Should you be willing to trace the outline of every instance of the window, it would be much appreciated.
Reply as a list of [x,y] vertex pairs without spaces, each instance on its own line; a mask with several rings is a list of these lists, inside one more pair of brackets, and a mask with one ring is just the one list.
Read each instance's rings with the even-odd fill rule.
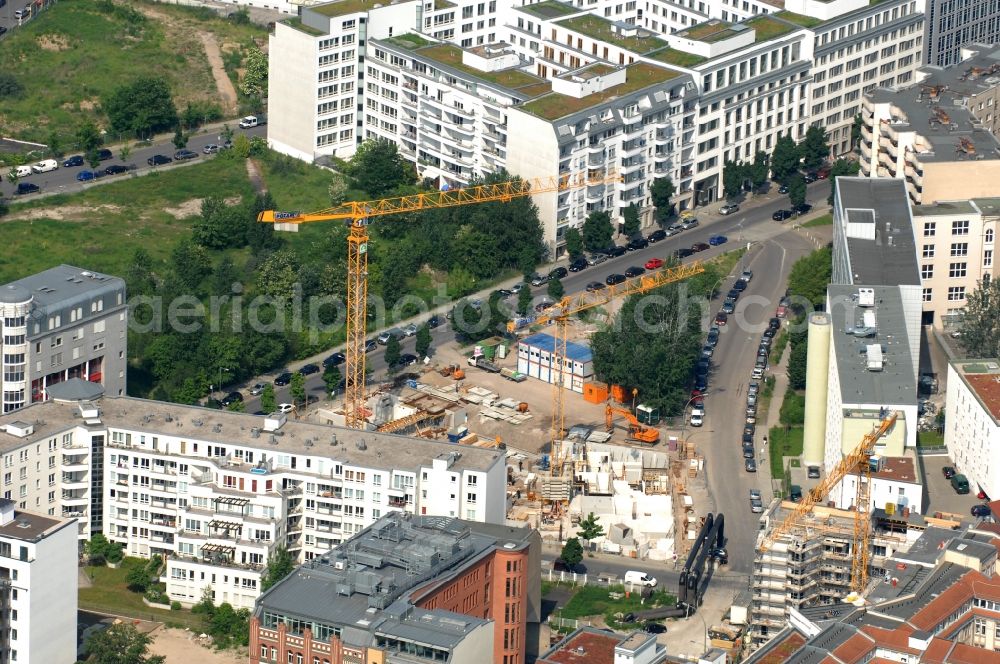
[[993,250],[985,250],[983,256],[983,267],[992,267],[992,260]]
[[475,504],[477,501],[477,494],[475,493],[467,493],[467,502],[471,504]]
[[987,229],[985,232],[984,242],[988,244],[994,241],[994,229]]
[[924,244],[922,250],[922,258],[934,258],[935,254],[935,245],[931,244]]
[[952,278],[961,278],[967,276],[967,263],[963,262],[957,263],[951,263],[949,267],[949,276]]
[[921,265],[921,279],[929,279],[933,278],[933,270],[934,266],[931,264],[927,265]]
[[968,235],[969,231],[969,220],[965,220],[961,221],[952,221],[952,235]]
[[924,288],[922,294],[923,302],[928,302],[932,301],[932,288]]
[[968,243],[951,243],[951,257],[962,257],[968,255]]
[[965,299],[965,286],[960,286],[958,287],[949,287],[948,292],[948,301],[959,301]]
[[924,237],[932,237],[936,235],[936,222],[924,222],[924,228],[923,233]]

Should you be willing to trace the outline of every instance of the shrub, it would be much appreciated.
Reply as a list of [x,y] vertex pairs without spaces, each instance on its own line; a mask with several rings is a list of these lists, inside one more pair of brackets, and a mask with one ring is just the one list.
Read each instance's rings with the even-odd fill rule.
[[173,611],[178,611],[182,609],[181,604],[179,601],[173,600],[170,605],[170,609]]

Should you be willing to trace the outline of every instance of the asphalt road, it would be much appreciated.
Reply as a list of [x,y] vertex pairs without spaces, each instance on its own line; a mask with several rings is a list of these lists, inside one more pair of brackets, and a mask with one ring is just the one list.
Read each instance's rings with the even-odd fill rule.
[[[65,156],[57,160],[61,166],[56,170],[44,173],[36,173],[20,179],[21,182],[30,182],[39,186],[41,190],[38,194],[30,194],[16,198],[13,194],[16,187],[4,177],[0,187],[0,197],[9,197],[19,200],[30,200],[44,194],[77,192],[89,187],[100,186],[104,183],[128,178],[128,174],[105,176],[96,181],[79,182],[75,179],[79,171],[92,170],[88,163],[80,167],[63,167],[62,163],[69,157],[80,153],[68,152]],[[118,158],[118,149],[113,147],[114,158],[101,163],[99,170],[114,164],[135,164],[137,173],[153,170],[147,163],[147,159],[159,153],[170,157],[177,151],[175,147],[168,139],[148,146],[135,143],[126,163]],[[200,162],[215,155],[203,155],[202,150],[207,144],[220,144],[219,130],[213,128],[191,136],[186,148],[197,153],[199,157],[186,161],[154,167],[158,169],[182,168],[186,165]],[[246,130],[239,129],[235,120],[229,123],[234,131],[234,136],[244,134],[248,136],[266,136],[266,125]],[[6,169],[2,175],[6,176]]]

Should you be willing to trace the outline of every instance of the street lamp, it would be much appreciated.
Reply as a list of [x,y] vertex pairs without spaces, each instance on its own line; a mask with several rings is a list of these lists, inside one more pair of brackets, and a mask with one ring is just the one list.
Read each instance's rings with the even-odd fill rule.
[[222,372],[225,371],[229,371],[229,369],[224,367],[219,366],[219,381],[220,395],[221,395],[223,391]]

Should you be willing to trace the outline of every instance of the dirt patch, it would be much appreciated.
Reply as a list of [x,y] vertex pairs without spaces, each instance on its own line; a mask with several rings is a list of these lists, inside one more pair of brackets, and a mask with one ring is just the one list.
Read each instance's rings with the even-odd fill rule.
[[224,67],[222,56],[218,43],[212,34],[204,32],[199,32],[199,37],[203,44],[209,65],[224,107],[223,112],[233,114],[237,112],[237,93]]
[[108,204],[94,207],[75,205],[66,205],[62,206],[37,208],[11,214],[4,218],[4,221],[31,221],[41,219],[51,219],[59,221],[84,222],[89,221],[89,215],[95,212],[109,213],[114,214],[122,212],[123,208],[117,205]]
[[[163,211],[178,219],[184,219],[199,215],[201,211],[201,207],[204,199],[200,198],[195,198],[181,203],[179,206],[171,208],[163,208]],[[240,202],[241,197],[237,196],[223,199],[226,204],[233,205]]]
[[61,51],[69,49],[70,45],[68,39],[62,35],[52,34],[47,34],[39,37],[36,40],[38,44],[43,50],[52,51]]
[[185,662],[196,662],[200,664],[245,664],[247,657],[245,650],[218,651],[203,644],[203,640],[199,639],[199,635],[190,631],[172,628],[157,629],[153,634],[153,640],[149,649],[151,654],[164,656],[166,664],[179,664]]
[[85,99],[78,102],[81,110],[91,111],[95,109],[100,101],[96,97],[91,99]]

